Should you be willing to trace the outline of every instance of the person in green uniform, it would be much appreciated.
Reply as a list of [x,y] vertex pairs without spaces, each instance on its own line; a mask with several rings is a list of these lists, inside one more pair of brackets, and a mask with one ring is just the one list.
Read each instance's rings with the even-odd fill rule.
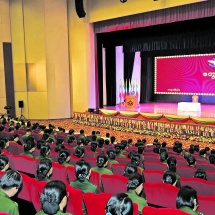
[[111,197],[108,201],[105,208],[106,213],[104,214],[109,215],[120,215],[118,214],[127,215],[133,215],[133,204],[131,199],[127,194],[123,193],[119,193]]
[[122,148],[121,144],[116,144],[115,146],[114,144],[115,151],[116,149],[116,157],[119,158],[126,158],[126,156],[121,153]]
[[79,139],[84,139],[84,141],[86,137],[85,136],[84,130],[82,129],[80,130],[80,134],[78,138]]
[[65,167],[72,166],[69,162],[71,158],[70,155],[70,151],[67,149],[62,149],[62,151],[61,149],[59,153],[58,162],[59,164],[63,164]]
[[46,184],[44,188],[43,192],[40,197],[41,205],[41,210],[36,213],[36,215],[63,215],[61,214],[70,215],[72,214],[68,213],[64,213],[63,210],[66,207],[67,203],[67,193],[65,184],[61,181],[55,180]]
[[22,178],[19,172],[14,170],[9,170],[5,172],[0,181],[0,210],[1,212],[5,212],[11,215],[19,215],[18,204],[10,199],[10,197],[12,197],[18,192],[22,185]]
[[134,173],[130,175],[129,178],[127,185],[127,190],[126,194],[130,197],[132,201],[138,204],[138,214],[142,214],[142,209],[146,206],[148,205],[146,199],[140,196],[143,190],[143,177],[138,173]]
[[207,180],[207,175],[205,170],[201,169],[197,169],[194,174],[194,178],[199,178],[205,180]]
[[77,145],[72,148],[76,148],[75,149],[78,147],[84,147],[85,143],[85,139],[84,138],[80,138],[79,140],[78,138]]
[[111,148],[110,147],[107,151],[108,160],[110,164],[110,168],[113,163],[114,163],[118,164],[119,162],[115,160],[116,156],[116,154],[115,149]]
[[7,138],[2,138],[0,141],[0,149],[3,150],[9,151],[8,150],[9,144],[9,140],[8,142]]
[[24,152],[19,155],[24,155],[29,157],[34,158],[32,154],[35,150],[36,149],[36,145],[34,141],[27,140],[27,141],[24,145]]
[[201,149],[199,152],[199,157],[203,160],[209,161],[208,160],[206,156],[206,150],[205,149]]
[[187,160],[188,166],[196,168],[196,160],[194,156],[190,155],[186,160]]
[[131,163],[128,163],[125,167],[124,171],[124,175],[125,177],[129,177],[131,174],[139,172],[138,171],[137,166]]
[[97,148],[98,144],[96,141],[92,141],[90,147],[91,151],[95,153]]
[[113,173],[112,171],[106,168],[108,164],[108,159],[107,155],[103,154],[99,154],[97,157],[97,166],[92,168],[92,171],[98,172],[101,176],[103,174],[107,174],[112,175]]
[[203,213],[197,211],[199,205],[198,200],[197,193],[192,187],[188,186],[184,186],[182,187],[181,187],[178,193],[176,200],[176,205],[177,209],[181,210],[189,214],[194,215],[203,215]]
[[26,133],[22,136],[24,142],[26,142],[27,138],[31,135],[31,129],[27,129]]
[[176,158],[171,156],[172,157],[168,157],[167,162],[167,170],[175,173],[176,175],[177,180],[176,187],[180,188],[181,187],[180,182],[180,175],[176,173],[176,170],[177,162]]
[[6,155],[2,154],[0,154],[0,172],[4,172],[8,170],[10,166],[8,157]]
[[90,165],[87,161],[83,160],[79,160],[81,161],[76,162],[75,169],[76,176],[76,180],[72,181],[70,184],[71,186],[75,188],[83,191],[83,193],[90,192],[95,193],[99,193],[97,186],[91,183],[90,183],[89,179],[91,174],[91,169]]
[[144,170],[143,169],[140,165],[141,161],[141,158],[139,153],[138,152],[134,152],[131,156],[131,163],[137,166],[137,167],[141,172],[142,174]]
[[166,151],[162,151],[161,153],[160,151],[160,161],[165,164],[167,164],[168,154]]
[[176,186],[177,180],[176,173],[170,171],[166,171],[163,176],[163,183],[172,184],[170,185]]
[[78,146],[75,150],[74,155],[79,158],[83,158],[85,153],[85,151],[83,147]]
[[40,161],[38,164],[36,174],[36,179],[39,181],[45,181],[49,182],[51,181],[50,178],[52,174],[53,170],[52,163],[50,159],[45,158],[41,160]]
[[42,145],[41,144],[40,155],[35,158],[37,160],[41,160],[45,158],[47,158],[51,160],[52,159],[48,157],[48,156],[50,152],[50,145],[46,143]]

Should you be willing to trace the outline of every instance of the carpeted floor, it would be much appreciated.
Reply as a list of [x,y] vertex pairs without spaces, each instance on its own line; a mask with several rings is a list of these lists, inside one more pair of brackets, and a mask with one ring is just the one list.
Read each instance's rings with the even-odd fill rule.
[[[154,138],[158,138],[159,142],[163,142],[164,141],[166,142],[168,146],[172,146],[175,140],[175,139],[157,137],[153,136],[148,136],[140,134],[135,134],[133,133],[116,131],[107,129],[89,126],[77,124],[73,124],[71,119],[60,119],[56,120],[31,120],[32,123],[38,122],[39,124],[43,124],[47,126],[52,123],[56,128],[61,127],[65,128],[66,130],[73,129],[78,133],[80,129],[84,129],[86,135],[91,135],[92,130],[96,131],[100,131],[101,135],[101,136],[105,136],[106,133],[110,133],[111,136],[115,136],[117,141],[119,142],[123,139],[127,139],[132,138],[134,144],[138,139],[146,139],[148,144],[153,142]],[[181,143],[182,141],[183,147],[184,148],[189,148],[190,144],[198,144],[200,148],[204,148],[207,146],[211,148],[209,149],[215,149],[215,144],[197,142],[184,140],[180,140]]]

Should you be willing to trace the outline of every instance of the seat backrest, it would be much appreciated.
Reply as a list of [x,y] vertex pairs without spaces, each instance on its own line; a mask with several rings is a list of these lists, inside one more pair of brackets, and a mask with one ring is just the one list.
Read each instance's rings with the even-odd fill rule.
[[[107,193],[96,194],[94,193],[85,193],[84,196],[84,200],[88,215],[97,215],[95,214],[101,215],[105,215],[105,208],[108,201],[112,195],[113,194]],[[95,203],[96,201],[96,205]]]
[[25,174],[23,173],[19,173],[21,174],[23,183],[22,182],[22,187],[19,191],[17,197],[24,200],[31,202],[32,201],[31,196],[31,187],[34,186],[33,181],[34,180]]
[[34,175],[34,176],[36,175],[36,171],[37,165],[36,160],[27,156],[23,155],[14,155],[12,156],[13,160],[13,164],[14,168],[15,169],[19,171]]
[[96,185],[99,191],[101,192],[101,188],[100,186],[101,182],[100,184],[101,180],[101,177],[99,173],[97,172],[91,171],[90,182]]
[[87,150],[88,151],[85,150],[84,158],[95,158],[95,153],[91,151]]
[[53,159],[52,160],[55,162],[58,162],[59,153],[58,152],[50,151],[49,157]]
[[213,165],[208,163],[202,164],[204,163],[197,163],[196,166],[196,168],[206,170],[204,171],[209,170],[215,170],[215,165]]
[[103,174],[102,176],[101,174],[101,179],[103,187],[105,193],[113,193],[111,194],[123,193],[127,191],[127,186],[128,178],[120,175],[111,175]]
[[169,208],[156,208],[149,206],[145,206],[147,207],[144,207],[142,211],[142,215],[174,215],[172,214],[177,215],[187,215],[189,214],[185,212],[180,210]]
[[67,174],[69,182],[70,183],[74,180],[76,180],[75,167],[73,166],[68,166],[66,169]]
[[85,158],[86,161],[90,164],[91,168],[97,166],[96,159],[97,158]]
[[199,206],[198,211],[199,211],[206,215],[214,215],[214,210],[211,209],[214,208],[215,202],[215,196],[198,196]]
[[126,164],[121,163],[123,164],[115,164],[113,163],[111,167],[114,174],[116,174],[123,175],[124,173],[125,168]]
[[160,162],[150,161],[144,161],[144,168],[147,170],[157,170],[166,171],[167,169],[167,165]]
[[177,166],[177,171],[176,169],[177,173],[181,176],[180,177],[186,178],[190,178],[193,177],[196,170],[196,169],[191,167],[185,166]]
[[206,171],[207,176],[207,180],[210,182],[215,182],[215,171],[207,170],[209,171]]
[[67,184],[66,183],[66,187],[68,194],[69,192],[69,195],[66,208],[66,212],[69,213],[73,214],[74,215],[84,215],[82,209],[83,198],[82,191],[74,188]]
[[16,143],[12,142],[10,142],[9,146],[8,151],[15,155],[19,155],[19,154],[24,152],[24,147]]
[[177,159],[177,167],[180,166],[187,166],[188,165],[186,160],[184,159]]
[[127,158],[116,158],[117,161],[122,164],[127,164],[131,162],[131,159]]
[[64,183],[68,183],[66,176],[66,167],[61,164],[60,164],[53,162],[52,161],[53,173],[51,179],[52,180],[60,180],[64,182]]
[[163,207],[176,208],[176,197],[178,193],[179,189],[176,187],[169,184],[161,183],[151,183],[148,182],[144,183],[144,190],[147,198],[147,202],[151,204],[161,206]]
[[197,178],[180,178],[180,180],[181,186],[185,186],[186,185],[190,186],[194,189],[196,190],[198,195],[207,196],[213,196],[215,193],[215,183],[213,182],[209,182],[205,180]]
[[155,156],[145,156],[144,154],[144,161],[152,161],[159,162],[159,157]]
[[157,183],[161,183],[163,179],[164,172],[160,170],[144,170],[144,174],[145,182]]

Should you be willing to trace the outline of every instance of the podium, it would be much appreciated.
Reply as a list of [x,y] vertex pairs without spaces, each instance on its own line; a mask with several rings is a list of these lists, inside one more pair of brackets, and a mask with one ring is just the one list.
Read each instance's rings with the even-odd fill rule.
[[125,107],[129,109],[130,108],[137,108],[138,104],[138,100],[136,96],[134,95],[126,95],[125,100],[125,104],[126,102]]

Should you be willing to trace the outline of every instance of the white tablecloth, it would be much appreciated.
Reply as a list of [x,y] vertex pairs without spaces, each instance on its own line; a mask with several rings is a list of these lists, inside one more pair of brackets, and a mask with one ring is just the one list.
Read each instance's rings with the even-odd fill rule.
[[191,112],[192,111],[194,112],[201,111],[201,105],[200,103],[186,102],[179,102],[178,105],[178,111],[182,112],[183,111],[189,112],[189,111]]

